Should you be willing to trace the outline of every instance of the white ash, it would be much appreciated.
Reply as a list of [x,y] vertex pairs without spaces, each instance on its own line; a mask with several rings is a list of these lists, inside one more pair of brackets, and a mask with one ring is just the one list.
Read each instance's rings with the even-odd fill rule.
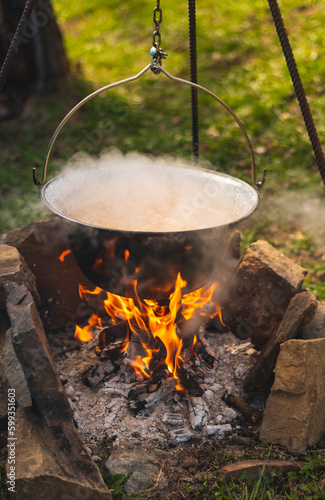
[[224,334],[205,332],[204,343],[207,349],[216,359],[212,370],[203,361],[197,360],[197,380],[204,392],[203,397],[193,397],[181,394],[175,390],[176,381],[172,377],[166,380],[158,390],[146,396],[145,405],[137,414],[130,411],[130,401],[126,398],[130,389],[142,384],[146,381],[128,384],[119,382],[118,374],[108,375],[95,386],[89,387],[82,382],[82,374],[100,361],[94,351],[95,343],[91,341],[82,345],[80,349],[62,354],[62,349],[51,342],[52,334],[49,337],[58,370],[73,410],[79,433],[87,446],[95,453],[99,445],[105,438],[114,441],[114,447],[126,441],[131,444],[151,443],[156,447],[164,448],[195,439],[215,441],[223,439],[227,435],[237,432],[238,416],[237,412],[225,404],[222,398],[228,392],[244,399],[245,393],[242,387],[245,378],[255,361],[257,354],[251,343],[242,341],[230,333]]

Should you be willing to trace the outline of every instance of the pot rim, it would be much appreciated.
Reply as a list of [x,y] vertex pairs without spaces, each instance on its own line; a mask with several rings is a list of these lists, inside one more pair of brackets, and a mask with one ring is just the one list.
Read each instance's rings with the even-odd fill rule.
[[[51,204],[46,198],[46,191],[49,186],[60,178],[60,179],[85,172],[91,172],[91,169],[87,168],[74,170],[66,173],[60,174],[49,181],[42,187],[39,194],[42,202],[47,209],[54,214],[68,221],[85,227],[97,229],[103,231],[113,232],[119,234],[126,233],[128,234],[153,236],[171,234],[188,234],[215,229],[221,229],[229,226],[236,225],[251,216],[258,209],[260,198],[260,193],[249,184],[241,179],[231,176],[231,175],[208,169],[199,167],[201,171],[214,175],[230,179],[248,188],[255,198],[254,203],[252,199],[252,206],[248,212],[233,221],[222,224],[216,226],[214,225],[196,229],[175,230],[167,231],[152,231],[130,230],[111,228],[105,227],[98,225],[84,222],[71,217],[65,214]],[[179,167],[186,169],[198,169],[190,165],[179,165]],[[100,167],[104,169],[108,167]]]

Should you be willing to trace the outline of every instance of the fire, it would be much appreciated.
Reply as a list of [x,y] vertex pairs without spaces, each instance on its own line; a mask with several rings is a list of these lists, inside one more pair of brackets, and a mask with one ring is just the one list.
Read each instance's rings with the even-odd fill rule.
[[[162,305],[153,300],[140,300],[137,293],[137,280],[132,281],[133,293],[133,298],[122,297],[102,290],[97,287],[91,291],[80,285],[79,292],[82,299],[88,300],[102,293],[104,297],[102,306],[113,324],[126,321],[128,325],[130,336],[134,336],[144,349],[145,355],[142,357],[138,355],[131,361],[131,365],[140,378],[151,378],[150,369],[151,363],[155,357],[161,358],[161,354],[163,354],[162,362],[166,365],[170,373],[178,379],[177,373],[182,363],[182,354],[183,342],[180,325],[195,316],[202,316],[202,323],[210,317],[218,315],[222,322],[220,307],[213,302],[213,296],[217,287],[216,283],[209,287],[203,287],[193,292],[184,294],[183,289],[187,286],[187,282],[178,273],[174,291],[170,296],[168,305]],[[102,320],[95,312],[90,318],[87,326],[83,328],[76,326],[75,337],[86,342],[91,339],[97,327],[102,327]],[[197,342],[196,335],[193,335],[192,346]],[[123,352],[128,349],[128,341],[123,347]],[[129,254],[126,250],[125,260],[129,259]],[[182,388],[178,381],[177,389]]]
[[63,251],[59,257],[59,260],[62,262],[64,262],[67,255],[71,253],[71,251],[72,250],[68,249],[64,251]]

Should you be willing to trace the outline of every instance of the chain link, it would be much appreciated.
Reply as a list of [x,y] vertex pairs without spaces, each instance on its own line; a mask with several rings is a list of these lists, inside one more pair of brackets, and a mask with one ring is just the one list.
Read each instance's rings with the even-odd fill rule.
[[161,37],[159,29],[160,28],[160,24],[162,21],[162,10],[160,7],[160,0],[157,0],[157,4],[153,12],[153,21],[155,25],[155,29],[153,33],[152,43],[154,47],[158,50],[160,46],[161,42]]
[[167,55],[160,47],[161,42],[160,25],[162,21],[162,10],[160,7],[160,0],[157,0],[157,4],[153,12],[153,21],[155,25],[155,29],[152,36],[152,48],[150,49],[151,61],[151,70],[156,74],[160,74],[160,65],[162,59],[166,59]]

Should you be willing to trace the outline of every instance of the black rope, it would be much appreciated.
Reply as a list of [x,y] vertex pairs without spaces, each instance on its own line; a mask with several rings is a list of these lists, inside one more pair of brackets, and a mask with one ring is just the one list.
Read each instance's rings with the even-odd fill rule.
[[302,114],[309,137],[310,141],[312,145],[316,160],[322,179],[324,186],[325,184],[325,157],[317,132],[302,83],[288,37],[277,1],[278,0],[268,0],[271,12],[276,29],[286,61],[292,81]]
[[[190,59],[190,74],[191,82],[197,84],[197,58],[196,35],[196,9],[195,0],[188,0],[189,28],[189,37]],[[195,87],[191,87],[191,97],[192,119],[192,146],[193,156],[194,160],[197,160],[199,156],[199,142],[198,119],[198,91]]]
[[7,53],[0,70],[0,92],[1,92],[5,84],[12,59],[18,42],[22,31],[32,12],[37,0],[27,0],[20,19],[18,24],[14,35],[12,39]]

